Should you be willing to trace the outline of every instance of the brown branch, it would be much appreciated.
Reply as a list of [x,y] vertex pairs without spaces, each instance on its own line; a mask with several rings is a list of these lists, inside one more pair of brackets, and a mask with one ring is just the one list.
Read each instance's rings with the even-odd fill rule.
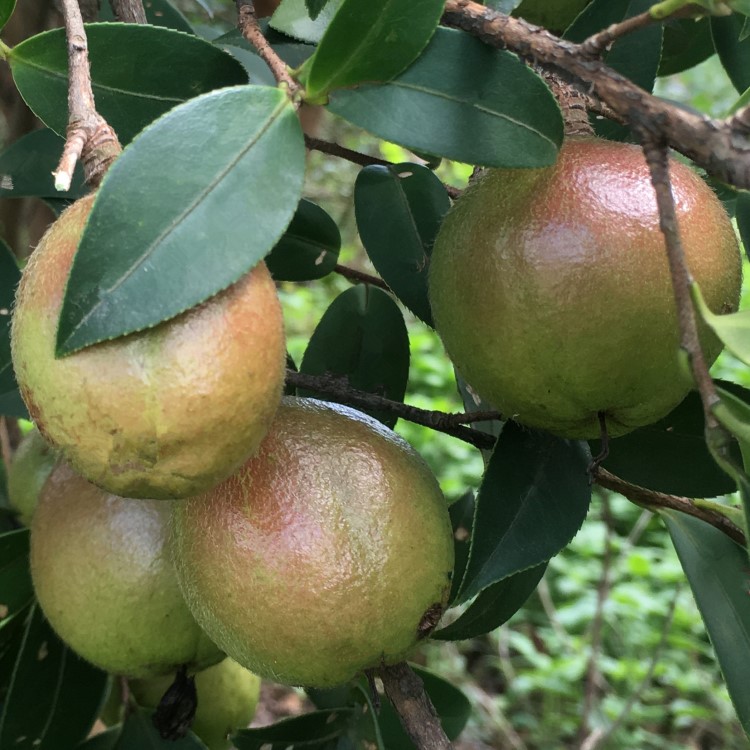
[[290,95],[298,107],[302,104],[301,95],[303,88],[290,74],[286,64],[273,49],[263,34],[257,18],[252,0],[236,0],[238,15],[238,28],[243,36],[256,50],[269,67],[277,82],[286,86]]
[[[490,449],[494,446],[495,438],[484,432],[463,426],[463,424],[474,420],[474,414],[447,414],[443,412],[426,410],[378,395],[353,388],[346,378],[327,373],[322,375],[310,375],[287,369],[287,384],[329,396],[340,402],[368,411],[383,411],[416,424],[422,425],[460,439],[481,449]],[[484,419],[488,418],[486,413],[480,416]]]
[[453,746],[441,726],[439,717],[424,689],[422,681],[411,669],[405,661],[391,666],[384,666],[375,671],[382,681],[386,693],[398,715],[405,730],[417,748],[428,750],[451,750]]
[[100,7],[100,0],[79,0],[79,5],[84,23],[95,22],[98,18]]
[[742,188],[750,188],[750,139],[746,128],[738,128],[734,120],[716,120],[690,112],[652,96],[599,60],[588,58],[581,51],[581,46],[561,39],[523,20],[504,15],[469,0],[446,0],[442,23],[468,31],[489,45],[512,51],[533,64],[555,71],[569,82],[581,88],[586,93],[597,97],[617,116],[630,125],[650,121],[667,143],[720,179]]
[[110,4],[113,12],[118,21],[125,23],[146,24],[147,20],[142,0],[110,0]]
[[721,531],[738,544],[745,546],[745,536],[742,530],[720,512],[698,506],[689,498],[667,494],[650,490],[629,483],[600,467],[594,473],[594,481],[603,488],[619,493],[635,504],[650,510],[662,508],[671,509],[698,518]]
[[385,281],[380,278],[347,266],[337,264],[334,268],[334,272],[355,283],[367,283],[387,291],[391,291]]
[[106,171],[122,150],[115,132],[96,111],[90,75],[87,40],[80,9],[76,0],[62,0],[61,5],[64,16],[68,48],[69,78],[68,100],[69,116],[66,141],[61,159],[55,174],[55,186],[57,190],[64,191],[69,189],[77,161],[82,158],[86,182],[94,187],[98,186]]

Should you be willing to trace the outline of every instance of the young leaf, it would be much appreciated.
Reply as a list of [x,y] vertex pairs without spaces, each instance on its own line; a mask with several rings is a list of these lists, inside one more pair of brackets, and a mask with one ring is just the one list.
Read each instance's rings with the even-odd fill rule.
[[[98,111],[116,131],[121,143],[126,144],[148,124],[178,104],[214,89],[247,83],[247,77],[241,65],[229,55],[203,39],[161,27],[133,24],[88,24],[86,27],[93,88]],[[67,97],[67,52],[64,29],[54,29],[29,38],[14,47],[7,55],[15,83],[25,101],[43,123],[59,134],[65,136],[68,118]],[[181,160],[186,161],[186,155],[195,156],[186,147]],[[162,74],[166,68],[170,75]]]
[[354,202],[358,231],[372,263],[392,290],[408,308],[429,325],[433,325],[428,296],[427,278],[429,258],[442,218],[450,207],[450,200],[444,186],[431,170],[421,165],[406,163],[388,167],[368,166],[360,172],[355,183]]
[[113,746],[113,750],[181,750],[206,750],[206,746],[191,732],[180,739],[162,739],[154,726],[150,712],[143,709],[137,709],[126,718],[117,741]]
[[693,301],[699,314],[732,354],[746,364],[750,364],[750,309],[726,315],[716,315],[707,306],[697,284],[693,283],[691,289]]
[[20,279],[20,271],[14,256],[7,244],[0,239],[0,414],[11,416],[25,416],[25,408],[20,401],[12,365],[10,341],[11,315],[14,301],[16,287]]
[[352,708],[336,708],[327,710],[317,711],[281,721],[266,727],[242,730],[232,736],[232,742],[238,750],[258,750],[270,746],[274,748],[302,748],[321,745],[326,741],[334,740],[346,732],[359,714],[359,710]]
[[[655,491],[691,497],[713,497],[733,492],[735,488],[733,480],[716,464],[705,443],[703,410],[699,394],[692,392],[670,414],[653,424],[641,428],[611,441],[609,455],[602,463],[602,467],[629,482]],[[721,381],[721,385],[726,387],[736,394],[750,401],[750,392],[737,385]],[[601,442],[591,440],[591,452],[595,456],[601,451]]]
[[536,588],[546,569],[547,562],[528,569],[521,571],[495,583],[483,590],[459,618],[445,627],[432,633],[430,637],[440,640],[460,640],[474,638],[493,631],[512,617],[524,604]]
[[[194,30],[183,14],[167,0],[149,0],[143,4],[147,21],[151,25],[169,28],[189,34],[195,34]],[[100,6],[99,20],[113,23],[117,20],[112,10],[110,3],[104,1]]]
[[741,39],[744,26],[745,18],[736,14],[725,16],[712,16],[710,20],[711,31],[714,44],[722,64],[735,88],[741,93],[750,87],[750,39]]
[[[344,377],[353,388],[381,395],[397,401],[402,401],[405,393],[409,368],[409,340],[402,314],[393,299],[385,292],[369,285],[358,285],[344,292],[336,298],[326,311],[311,337],[300,367],[301,372],[311,375],[331,374]],[[372,411],[371,415],[392,427],[398,419],[394,415]],[[300,395],[333,400],[325,395],[299,389]]]
[[79,658],[59,640],[46,621],[39,607],[35,606],[30,614],[21,648],[17,657],[8,693],[0,719],[0,747],[12,747],[21,750],[57,750],[73,747],[86,738],[99,712],[104,697],[108,675]]
[[530,430],[507,421],[499,438],[484,476],[477,498],[470,554],[459,596],[459,601],[466,601],[498,581],[548,560],[567,545],[580,528],[588,510],[591,494],[587,471],[590,456],[584,443],[560,439],[547,433]]
[[341,236],[337,225],[327,212],[312,202],[303,199],[299,204],[291,222],[283,235],[266,259],[266,263],[273,277],[279,281],[305,281],[319,279],[332,272],[337,263],[341,244]]
[[748,593],[748,553],[720,531],[702,521],[672,510],[661,510],[660,514],[664,519],[681,563],[689,582],[725,679],[729,693],[743,729],[750,737],[750,684],[746,676],[750,673],[750,597]]
[[368,0],[344,0],[320,41],[316,53],[305,66],[301,78],[310,99],[320,101],[332,90],[356,85],[368,81],[388,81],[401,72],[421,53],[435,31],[444,7],[444,0],[382,0],[378,4]]
[[33,601],[34,595],[29,569],[28,552],[28,531],[24,529],[8,532],[0,535],[0,628],[4,628],[10,620],[27,607]]
[[223,89],[189,101],[157,121],[125,149],[109,171],[99,192],[71,270],[58,331],[58,353],[66,354],[92,344],[156,325],[203,301],[236,281],[270,251],[288,225],[300,200],[304,170],[304,141],[294,109],[285,93],[279,89],[246,86]]
[[270,23],[271,28],[301,41],[317,45],[344,0],[329,0],[314,19],[311,18],[306,5],[306,0],[283,0],[272,16]]
[[378,85],[363,85],[351,90],[338,90],[332,93],[328,107],[330,111],[382,138],[422,152],[473,164],[503,167],[541,167],[554,163],[563,133],[562,117],[556,101],[541,78],[512,54],[491,48],[466,33],[439,27],[425,51],[407,70],[389,83]]

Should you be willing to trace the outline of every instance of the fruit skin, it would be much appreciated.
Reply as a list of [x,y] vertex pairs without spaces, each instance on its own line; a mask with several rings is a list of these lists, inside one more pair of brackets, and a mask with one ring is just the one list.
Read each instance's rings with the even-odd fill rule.
[[[198,701],[196,713],[191,729],[203,742],[209,750],[226,750],[232,746],[227,736],[248,726],[253,719],[260,695],[260,678],[227,657],[219,663],[194,675]],[[164,694],[171,684],[173,675],[148,680],[131,680],[128,685],[137,702],[145,708],[155,710]]]
[[78,242],[94,200],[94,195],[82,198],[60,216],[41,241],[25,269],[18,289],[12,327],[12,358],[22,396],[40,431],[84,477],[111,492],[126,497],[169,499],[194,495],[230,475],[257,447],[271,421],[280,400],[285,371],[285,347],[281,309],[270,274],[262,263],[232,286],[197,307],[151,329],[90,347],[58,360],[54,356],[57,324],[67,277]]
[[375,420],[347,407],[306,399],[285,399],[258,453],[232,477],[206,494],[174,505],[171,542],[179,580],[196,619],[228,655],[262,677],[289,684],[324,687],[343,683],[364,669],[400,661],[436,623],[449,593],[453,564],[453,537],[445,499],[427,465],[406,442]]
[[58,458],[56,453],[36,429],[32,429],[23,439],[16,450],[8,475],[8,496],[11,507],[17,512],[20,522],[26,526],[30,525],[41,491]]
[[153,500],[134,500],[109,494],[77,475],[64,461],[53,470],[43,489],[31,526],[30,547],[31,574],[36,594],[45,615],[60,637],[81,656],[106,671],[132,677],[153,677],[174,672],[183,663],[197,670],[215,663],[224,656],[199,628],[182,598],[166,543],[171,504]]
[[[570,438],[599,437],[598,411],[605,412],[608,434],[616,436],[657,420],[674,408],[690,390],[678,362],[679,334],[664,241],[660,230],[654,192],[642,152],[638,147],[591,138],[567,140],[554,167],[532,170],[490,170],[467,189],[446,217],[435,244],[430,267],[430,298],[436,327],[453,362],[476,391],[508,417]],[[741,259],[735,234],[723,207],[706,184],[687,167],[672,160],[670,169],[680,232],[690,270],[713,312],[725,313],[737,310],[741,281]],[[722,346],[704,327],[701,338],[708,363],[715,361]]]

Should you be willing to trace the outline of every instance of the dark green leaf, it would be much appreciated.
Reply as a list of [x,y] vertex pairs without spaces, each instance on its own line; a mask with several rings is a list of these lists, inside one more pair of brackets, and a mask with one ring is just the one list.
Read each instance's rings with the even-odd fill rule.
[[122,726],[118,725],[76,746],[82,750],[115,750],[122,731]]
[[466,601],[498,581],[548,560],[567,545],[580,528],[588,510],[591,493],[587,472],[590,456],[584,443],[566,440],[545,433],[523,428],[512,422],[506,422],[485,473],[477,498],[470,554],[459,597],[460,601]]
[[306,65],[300,81],[306,86],[308,98],[321,101],[332,90],[356,85],[365,82],[388,81],[400,73],[417,58],[432,37],[444,8],[444,0],[383,0],[375,4],[370,0],[344,0],[322,37],[317,51]]
[[561,32],[568,27],[591,0],[522,0],[513,12],[514,16],[522,17],[531,23],[544,27],[553,32]]
[[312,202],[303,199],[298,206],[294,216],[286,231],[266,259],[267,266],[275,279],[281,281],[306,281],[321,278],[331,273],[337,264],[341,245],[341,236],[335,221],[321,208]]
[[[182,13],[167,0],[144,0],[143,5],[145,10],[147,22],[151,25],[165,27],[191,34],[195,33],[192,27]],[[103,1],[100,9],[99,20],[112,22],[116,21],[109,2]]]
[[12,677],[15,664],[25,636],[28,618],[32,609],[31,604],[27,609],[21,612],[16,617],[5,622],[0,630],[0,715],[1,715]]
[[320,41],[332,19],[344,0],[329,0],[315,19],[311,19],[306,6],[306,0],[283,0],[271,18],[270,24],[272,28],[289,36],[302,41],[316,44]]
[[19,392],[17,389],[0,394],[0,415],[20,418],[29,419],[28,412]]
[[[274,30],[267,25],[265,21],[261,21],[261,28],[265,29],[266,38],[273,49],[289,67],[296,68],[306,61],[315,51],[315,46],[301,42]],[[265,65],[258,56],[257,51],[242,35],[236,28],[212,41],[215,45],[223,47],[238,48],[249,53],[263,65]],[[272,76],[270,69],[266,66],[267,73]]]
[[0,30],[4,27],[12,15],[14,11],[16,3],[16,0],[0,0]]
[[[300,367],[302,373],[313,375],[328,373],[346,378],[353,388],[381,395],[396,401],[402,401],[405,393],[409,368],[409,340],[402,314],[393,299],[385,292],[369,285],[358,285],[347,290],[337,297],[326,311],[311,337]],[[396,418],[390,414],[373,411],[371,415],[390,426],[395,424]],[[299,389],[300,395],[333,400],[325,395]]]
[[[238,280],[270,251],[290,222],[300,198],[304,171],[304,143],[298,119],[286,94],[279,89],[246,86],[223,89],[191,100],[159,120],[123,151],[103,181],[73,265],[62,310],[58,338],[59,352],[68,353],[97,342],[153,326],[201,302]],[[157,194],[143,186],[170,185]]]
[[7,697],[0,720],[0,747],[12,747],[18,750],[56,750],[73,747],[86,738],[100,710],[107,684],[108,675],[85,662],[66,647],[53,632],[37,606],[33,610],[29,619],[22,646],[17,658]]
[[672,510],[661,510],[661,514],[665,521],[705,624],[739,719],[746,733],[750,736],[750,683],[747,678],[750,673],[750,597],[748,593],[748,554],[720,531],[699,520]]
[[750,193],[743,191],[738,191],[736,200],[735,215],[736,220],[743,246],[746,254],[750,259]]
[[0,627],[4,627],[8,620],[23,610],[32,602],[34,595],[29,568],[28,553],[28,530],[16,530],[0,535]]
[[709,18],[704,18],[698,21],[694,19],[682,19],[669,22],[665,25],[661,59],[658,72],[658,76],[666,76],[676,74],[694,66],[706,59],[714,53],[714,48]]
[[[734,482],[714,461],[705,443],[703,409],[699,395],[693,391],[669,415],[655,423],[641,428],[611,441],[609,455],[602,464],[604,468],[626,481],[655,491],[691,497],[714,497],[735,491]],[[721,382],[733,392],[750,400],[750,392],[734,384]],[[591,453],[597,455],[601,449],[601,441],[591,441]]]
[[428,325],[433,326],[428,294],[427,279],[429,259],[434,241],[443,217],[450,207],[450,199],[440,180],[427,168],[417,164],[405,163],[389,167],[369,166],[362,170],[357,177],[354,194],[355,212],[359,234],[372,263],[385,281],[402,302]]
[[741,15],[733,14],[728,16],[718,17],[711,17],[710,24],[714,45],[722,64],[735,88],[741,93],[750,88],[750,39],[740,40],[745,20]]
[[512,54],[491,48],[473,37],[460,31],[438,28],[424,53],[405,72],[389,83],[381,85],[364,85],[352,90],[339,90],[332,93],[328,108],[336,114],[382,138],[431,154],[469,163],[502,167],[541,167],[554,163],[563,133],[562,118],[556,101],[541,78]]
[[[458,390],[466,411],[471,413],[484,412],[494,412],[493,406],[481,398],[474,390],[454,368]],[[496,438],[500,435],[504,422],[498,419],[491,419],[482,421],[472,422],[472,428],[482,431]],[[490,452],[484,451],[485,456],[485,460],[489,459]]]
[[474,638],[492,631],[504,623],[521,608],[536,588],[546,569],[548,563],[543,563],[537,566],[514,574],[484,589],[457,620],[443,628],[432,633],[430,637],[440,640],[460,640]]
[[299,748],[310,747],[338,737],[346,732],[359,712],[352,708],[338,708],[329,710],[323,710],[284,720],[270,726],[254,729],[242,730],[231,737],[237,750],[259,750],[267,746],[274,750],[284,750],[289,747]]
[[191,732],[180,740],[168,740],[162,739],[153,724],[150,712],[143,709],[137,709],[126,718],[117,742],[112,746],[114,750],[206,750],[206,746]]
[[[145,126],[180,103],[217,88],[247,83],[247,77],[241,65],[225,52],[199,38],[161,27],[133,24],[87,24],[87,32],[93,89],[98,111],[116,131],[121,142],[126,144]],[[45,124],[63,136],[67,125],[67,57],[64,29],[55,29],[34,36],[15,46],[7,55],[16,85],[28,105]],[[196,156],[186,148],[180,160],[187,161],[185,155]]]
[[16,287],[20,279],[20,271],[14,256],[5,242],[0,239],[0,414],[13,415],[12,411],[3,410],[3,406],[8,407],[13,405],[13,394],[17,394],[17,388],[11,360],[10,337],[11,313],[14,301]]
[[305,0],[305,4],[309,14],[311,20],[315,20],[325,6],[328,0]]
[[39,129],[22,137],[0,153],[0,197],[14,198],[32,196],[68,200],[73,200],[88,192],[83,180],[83,174],[79,163],[77,166],[71,188],[68,192],[57,191],[54,186],[54,179],[52,173],[57,167],[64,147],[64,140],[54,132],[48,129]]
[[471,531],[475,508],[475,497],[473,492],[469,491],[458,500],[451,505],[449,510],[454,538],[454,568],[451,592],[449,598],[449,607],[458,594],[468,560],[470,547]]

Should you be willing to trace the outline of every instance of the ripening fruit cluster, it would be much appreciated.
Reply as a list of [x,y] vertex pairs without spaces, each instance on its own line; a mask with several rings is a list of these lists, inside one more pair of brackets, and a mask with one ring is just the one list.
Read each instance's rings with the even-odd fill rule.
[[[263,262],[229,288],[195,308],[153,328],[89,347],[58,360],[54,356],[56,329],[68,273],[95,196],[79,200],[55,222],[31,257],[18,290],[12,330],[12,355],[19,386],[36,428],[20,447],[10,481],[13,500],[31,531],[31,571],[37,598],[50,624],[69,646],[100,669],[133,679],[132,694],[145,705],[154,706],[176,672],[198,673],[198,731],[205,740],[212,730],[201,727],[200,696],[212,665],[237,665],[223,683],[248,686],[251,673],[293,685],[327,687],[346,682],[364,670],[401,661],[434,627],[447,602],[453,569],[453,538],[446,502],[434,476],[411,446],[374,419],[345,406],[282,396],[285,368],[283,321],[273,281]],[[226,747],[226,735],[250,720],[246,710],[223,720],[213,747]]]

